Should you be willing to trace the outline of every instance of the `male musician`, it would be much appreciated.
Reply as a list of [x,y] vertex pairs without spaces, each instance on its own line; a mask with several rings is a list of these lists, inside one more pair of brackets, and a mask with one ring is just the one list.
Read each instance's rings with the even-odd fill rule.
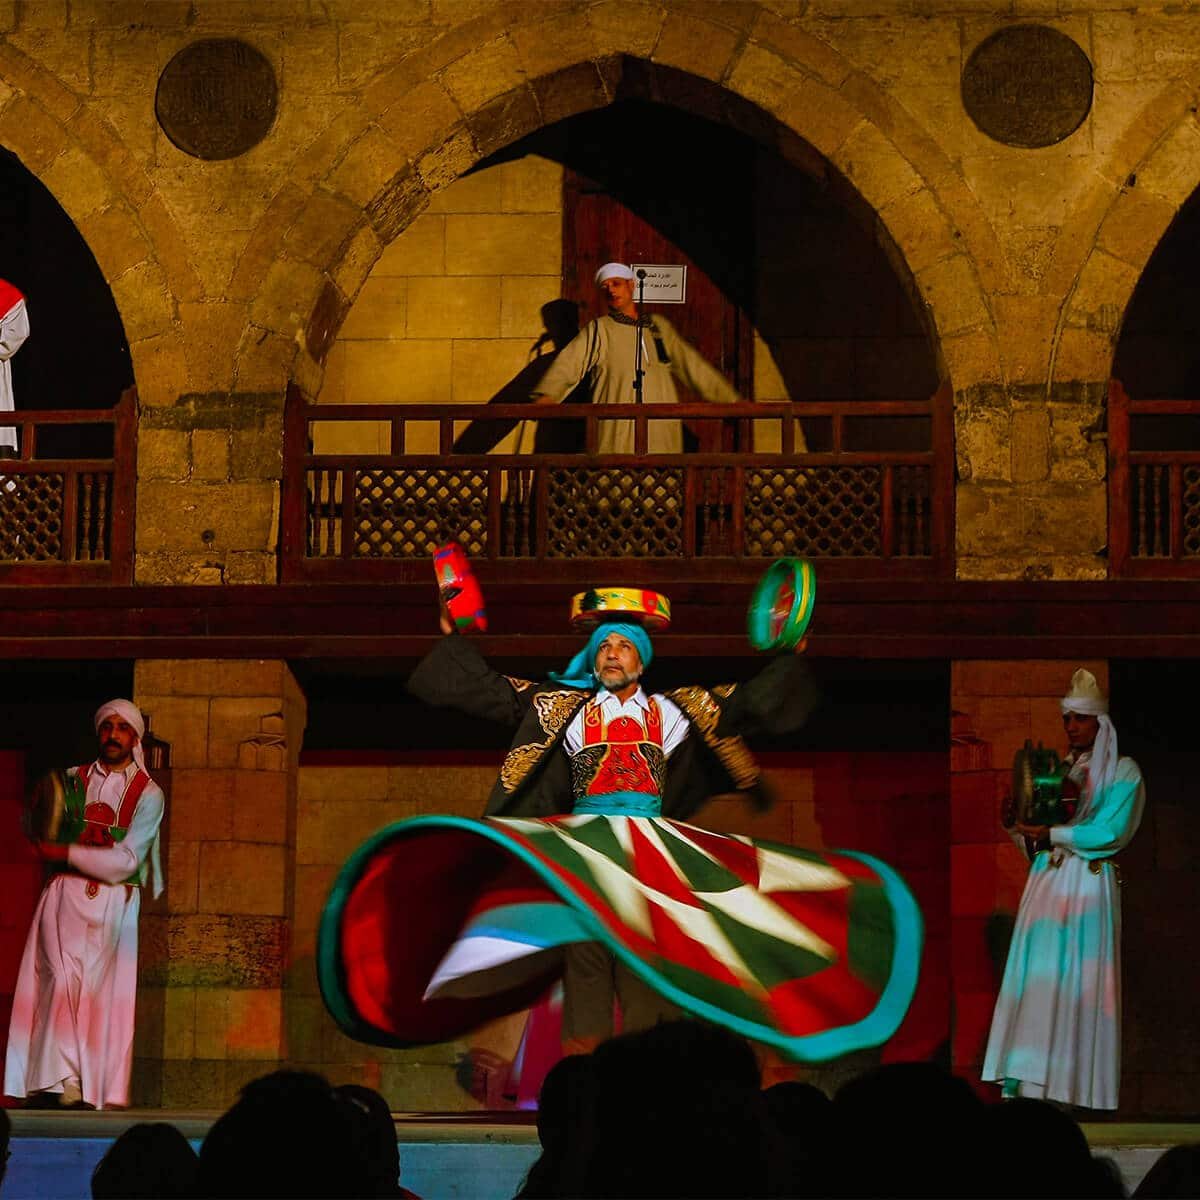
[[[704,400],[716,403],[739,403],[741,398],[731,384],[660,315],[640,315],[635,299],[635,274],[627,265],[609,262],[598,269],[595,280],[608,305],[607,314],[590,322],[565,346],[537,386],[533,399],[539,403],[559,403],[586,377],[591,385],[593,403],[630,405],[640,401],[634,387],[637,338],[642,339],[642,403],[656,404],[677,402],[676,378]],[[634,421],[621,420],[601,421],[598,453],[634,453]],[[683,450],[680,422],[656,420],[648,424],[648,452],[653,453],[679,453]]]
[[93,1107],[128,1106],[132,1060],[137,961],[137,928],[141,886],[149,880],[156,898],[163,888],[157,838],[164,808],[164,795],[147,773],[141,742],[146,727],[141,713],[130,701],[117,699],[102,705],[93,718],[100,746],[97,760],[66,772],[84,785],[85,795],[81,814],[68,813],[61,824],[60,841],[38,841],[37,851],[54,872],[39,900],[21,963],[12,1012],[4,1084],[5,1095],[34,1098],[35,1106]]
[[1118,1107],[1120,1063],[1120,912],[1119,877],[1112,857],[1131,841],[1141,821],[1145,797],[1140,769],[1132,759],[1118,756],[1117,735],[1108,714],[1108,705],[1093,675],[1082,668],[1074,673],[1068,695],[1060,702],[1069,746],[1070,779],[1079,787],[1080,803],[1069,821],[1049,826],[1016,824],[1015,829],[1036,847],[1018,914],[986,1052],[982,1079],[1002,1083],[1005,1097],[1025,1096],[1100,1110]]

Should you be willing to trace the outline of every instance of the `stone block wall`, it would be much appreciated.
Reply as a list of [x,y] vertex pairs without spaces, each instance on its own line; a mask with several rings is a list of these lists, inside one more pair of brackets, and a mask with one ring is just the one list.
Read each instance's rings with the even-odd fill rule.
[[374,833],[394,821],[430,811],[475,816],[482,812],[495,775],[495,767],[399,766],[303,766],[299,772],[295,857],[296,880],[291,961],[286,1009],[287,1055],[292,1064],[320,1072],[335,1082],[364,1083],[381,1091],[395,1109],[407,1111],[456,1111],[488,1107],[488,1096],[497,1101],[505,1082],[498,1066],[512,1062],[523,1026],[523,1016],[500,1021],[460,1041],[405,1050],[369,1046],[344,1036],[333,1021],[320,998],[315,968],[316,935],[321,912],[335,878],[349,856]]
[[279,487],[282,471],[283,403],[279,394],[208,393],[181,396],[174,405],[145,408],[139,424],[139,502],[136,575],[139,582],[201,585],[274,583],[277,577],[276,550],[278,539]]
[[1083,387],[1072,384],[1052,388],[978,385],[956,395],[957,535],[957,573],[960,578],[1015,579],[1101,579],[1107,577],[1107,460],[1103,434],[1105,388],[1100,385]]
[[[290,377],[309,394],[486,399],[527,357],[542,281],[553,299],[556,194],[547,174],[525,188],[520,163],[499,169],[510,191],[473,166],[528,134],[626,95],[640,79],[641,95],[720,116],[722,94],[755,108],[756,134],[769,145],[800,139],[847,181],[879,223],[926,311],[944,373],[955,387],[959,474],[959,573],[972,578],[1083,578],[1103,574],[1104,490],[1098,447],[1088,442],[1129,298],[1169,223],[1200,182],[1193,76],[1200,24],[1186,6],[1089,1],[1013,14],[1010,6],[928,0],[915,23],[877,4],[661,3],[656,0],[562,0],[554,6],[436,0],[380,6],[357,0],[330,6],[227,0],[88,5],[42,0],[0,7],[0,142],[50,189],[93,250],[122,316],[143,411],[137,532],[138,582],[264,582],[273,578],[279,404]],[[1040,20],[1067,34],[1090,56],[1096,87],[1086,121],[1061,143],[1030,152],[990,139],[966,116],[961,99],[962,68],[983,39],[1012,21]],[[267,138],[236,160],[191,159],[171,143],[153,117],[157,77],[176,51],[201,36],[243,36],[269,59],[281,84],[278,116]],[[838,369],[837,359],[795,348],[804,378]],[[782,261],[794,252],[785,222],[775,225]],[[763,361],[763,392],[776,385]]]
[[[460,177],[437,194],[426,209],[386,248],[364,283],[330,351],[318,401],[322,403],[487,403],[529,364],[544,328],[539,309],[561,295],[562,170],[558,165],[533,155]],[[389,452],[389,428],[385,423],[317,424],[314,443],[318,452]],[[437,427],[431,423],[408,426],[408,453],[429,453],[437,450]]]
[[289,921],[295,885],[296,766],[305,723],[305,701],[285,663],[268,661],[195,660],[142,660],[135,671],[135,700],[151,719],[155,734],[172,745],[170,789],[163,833],[166,892],[161,902],[147,902],[142,921],[135,1103],[187,1108],[218,1108],[226,1105],[246,1082],[276,1067],[287,1055],[283,1002],[289,982]]

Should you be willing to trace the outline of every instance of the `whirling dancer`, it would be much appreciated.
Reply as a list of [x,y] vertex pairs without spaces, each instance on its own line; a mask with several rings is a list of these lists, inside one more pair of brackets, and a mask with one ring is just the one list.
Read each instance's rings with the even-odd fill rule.
[[808,665],[796,654],[780,656],[749,682],[708,689],[694,685],[647,696],[639,678],[654,656],[647,625],[663,629],[670,616],[666,598],[640,589],[601,589],[576,598],[576,621],[593,627],[586,645],[563,672],[542,684],[496,674],[443,614],[444,637],[413,673],[408,688],[429,703],[504,722],[518,729],[482,819],[427,815],[396,823],[375,835],[346,864],[325,907],[318,948],[320,982],[327,1006],[349,1035],[378,1044],[409,1045],[449,1040],[497,1016],[529,1007],[559,978],[564,977],[564,1049],[584,1052],[612,1031],[613,989],[621,1005],[625,1030],[679,1010],[731,1028],[796,1060],[819,1061],[887,1040],[905,1015],[916,983],[921,940],[920,912],[903,881],[884,863],[856,852],[816,852],[714,833],[683,822],[712,794],[760,790],[759,770],[741,735],[752,732],[785,733],[804,723],[817,699]]

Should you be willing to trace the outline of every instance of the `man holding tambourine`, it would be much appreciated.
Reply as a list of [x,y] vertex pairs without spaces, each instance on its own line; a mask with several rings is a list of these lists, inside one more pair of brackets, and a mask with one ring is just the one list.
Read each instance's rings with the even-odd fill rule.
[[[589,639],[565,669],[538,683],[493,672],[463,631],[477,625],[478,602],[463,555],[456,568],[439,564],[443,637],[410,677],[409,690],[427,702],[503,722],[517,730],[481,820],[436,814],[401,821],[379,832],[347,862],[326,905],[318,943],[318,972],[325,1001],[344,1031],[361,1040],[399,1046],[450,1040],[495,1017],[531,1006],[560,978],[564,980],[563,1039],[568,1051],[586,1050],[612,1031],[614,990],[627,1030],[679,1010],[731,1028],[797,1061],[819,1061],[885,1041],[897,1028],[913,995],[921,944],[921,916],[905,884],[884,862],[849,851],[813,851],[714,833],[684,822],[713,794],[760,790],[759,770],[741,735],[755,730],[778,735],[800,727],[817,701],[808,663],[797,653],[778,655],[748,683],[646,693],[640,677],[653,658],[652,636],[671,621],[668,598],[650,590],[600,586],[573,598],[571,624]],[[801,650],[815,591],[811,564],[788,559],[768,572],[750,607],[750,636],[758,648]]]
[[31,1105],[100,1108],[129,1105],[137,971],[138,919],[142,884],[150,884],[156,898],[163,890],[158,837],[165,796],[148,774],[142,749],[145,724],[141,711],[128,700],[115,699],[101,706],[94,718],[99,753],[94,762],[52,773],[39,783],[27,812],[27,832],[52,874],[38,902],[23,954],[13,1001],[5,1073],[4,1094],[28,1099]]

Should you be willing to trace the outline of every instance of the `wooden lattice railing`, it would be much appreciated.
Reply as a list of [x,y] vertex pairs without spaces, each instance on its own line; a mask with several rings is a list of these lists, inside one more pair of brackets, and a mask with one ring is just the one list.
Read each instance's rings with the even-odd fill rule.
[[[0,414],[0,427],[16,429],[18,446],[14,457],[0,457],[0,584],[129,584],[132,580],[134,494],[136,475],[136,393],[131,387],[112,409],[21,411]],[[71,443],[84,446],[87,458],[69,450]]]
[[[855,576],[944,577],[951,571],[953,482],[952,415],[948,389],[925,401],[895,401],[633,406],[429,405],[335,406],[310,404],[293,388],[286,412],[282,575],[285,580],[357,581],[418,578],[434,547],[456,536],[474,558],[492,560],[493,572],[524,580],[570,575],[570,561],[637,560],[642,577],[727,577],[740,560],[749,575],[775,556],[801,554],[823,561],[827,573]],[[522,421],[562,434],[573,428],[582,448],[570,453],[476,452]],[[653,422],[682,420],[699,447],[677,454],[646,454]],[[635,454],[594,454],[603,421],[633,421]],[[374,440],[380,452],[335,452],[349,430]]]
[[1109,389],[1108,426],[1109,488],[1109,550],[1112,573],[1119,578],[1200,578],[1200,400],[1130,399],[1119,382],[1113,380]]

